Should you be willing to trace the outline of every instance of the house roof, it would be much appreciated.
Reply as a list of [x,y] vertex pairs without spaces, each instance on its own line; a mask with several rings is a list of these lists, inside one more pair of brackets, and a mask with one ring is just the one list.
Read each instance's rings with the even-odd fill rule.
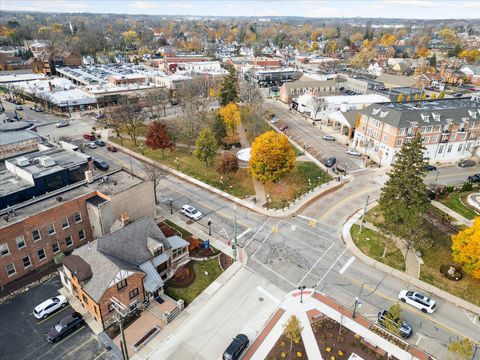
[[375,80],[381,82],[385,84],[391,84],[395,86],[402,87],[412,87],[416,84],[416,80],[412,77],[396,75],[386,74],[380,74]]
[[332,80],[322,81],[312,79],[304,75],[299,79],[299,80],[291,82],[287,82],[283,84],[287,90],[299,88],[311,88],[330,87],[334,87],[337,85],[336,81]]
[[79,281],[84,281],[92,277],[93,274],[90,266],[85,260],[80,257],[76,255],[71,255],[63,258],[63,264],[76,276]]
[[138,266],[152,258],[153,256],[150,248],[156,243],[163,245],[164,249],[170,249],[171,246],[158,226],[151,217],[145,217],[123,227],[116,231],[107,235],[103,236],[98,239],[98,250],[105,254],[126,262],[135,266]]

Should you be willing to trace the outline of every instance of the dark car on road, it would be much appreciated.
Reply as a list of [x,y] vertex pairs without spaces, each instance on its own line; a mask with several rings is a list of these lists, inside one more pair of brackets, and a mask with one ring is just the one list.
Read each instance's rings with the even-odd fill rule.
[[331,167],[336,164],[336,159],[335,157],[331,157],[327,159],[324,163],[325,166],[327,167]]
[[106,145],[104,141],[102,140],[96,140],[95,143],[97,146],[104,147]]
[[470,182],[474,183],[476,182],[480,182],[480,174],[473,174],[475,175],[468,176],[467,180]]
[[471,160],[463,160],[458,163],[459,168],[460,167],[462,167],[462,168],[475,166],[475,161]]
[[437,169],[437,167],[433,165],[426,165],[424,168],[425,170],[430,171],[436,171]]
[[47,340],[50,342],[56,342],[60,340],[67,335],[84,324],[84,320],[82,315],[74,311],[73,313],[64,318],[51,328],[50,328],[46,334]]
[[94,165],[97,169],[105,171],[109,169],[109,166],[107,162],[103,160],[96,159],[93,160]]
[[389,322],[395,324],[396,327],[398,327],[400,334],[403,338],[407,338],[411,337],[413,332],[412,328],[407,322],[403,321],[400,319],[392,319],[387,310],[384,310],[378,313],[378,323],[384,327],[387,327],[387,323]]
[[278,129],[283,132],[284,132],[288,129],[288,125],[283,125]]
[[249,340],[247,336],[243,334],[238,334],[232,341],[225,351],[222,358],[224,360],[236,360],[240,358],[242,354],[248,346],[249,344]]
[[119,150],[114,146],[109,146],[108,145],[107,150],[112,152],[116,152]]

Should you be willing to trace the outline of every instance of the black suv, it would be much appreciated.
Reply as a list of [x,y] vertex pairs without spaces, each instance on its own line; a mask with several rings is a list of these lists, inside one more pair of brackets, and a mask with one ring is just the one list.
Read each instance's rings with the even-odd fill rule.
[[331,157],[327,159],[324,164],[327,167],[331,167],[336,164],[336,159],[335,157]]
[[234,360],[239,359],[242,354],[249,344],[249,340],[247,336],[243,334],[238,334],[232,341],[228,347],[225,351],[222,358],[224,360]]
[[80,313],[74,312],[73,313],[64,318],[51,328],[50,328],[46,334],[47,340],[52,343],[60,340],[64,337],[69,334],[75,329],[79,327],[85,323],[83,317]]
[[107,162],[103,160],[99,160],[95,159],[93,161],[95,167],[98,169],[105,171],[109,169],[109,166]]
[[386,316],[390,313],[386,310],[384,310],[378,313],[378,323],[384,327],[386,322],[394,322],[399,328],[400,335],[404,338],[408,338],[412,336],[413,331],[412,328],[407,322],[403,321],[400,324],[400,319],[393,320]]

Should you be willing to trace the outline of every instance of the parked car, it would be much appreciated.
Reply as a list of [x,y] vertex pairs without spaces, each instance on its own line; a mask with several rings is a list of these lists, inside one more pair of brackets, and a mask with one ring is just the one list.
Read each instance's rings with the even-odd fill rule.
[[378,313],[378,323],[384,327],[388,327],[386,325],[387,322],[392,322],[394,323],[398,326],[400,334],[403,338],[407,338],[411,337],[413,333],[413,329],[412,328],[408,323],[404,321],[400,321],[400,319],[392,319],[390,318],[388,310],[384,310]]
[[436,171],[437,169],[437,167],[433,165],[426,165],[424,168],[425,170],[430,171]]
[[83,137],[84,139],[92,141],[95,141],[95,136],[90,134],[84,134]]
[[46,318],[51,314],[61,308],[65,307],[68,303],[66,297],[62,295],[58,295],[60,296],[53,297],[49,299],[44,301],[40,304],[35,307],[33,311],[33,314],[37,319]]
[[197,221],[201,219],[203,215],[202,214],[202,213],[193,207],[189,205],[184,205],[180,211],[180,213],[181,213],[191,219]]
[[60,340],[85,323],[82,315],[78,312],[74,312],[63,319],[56,323],[57,324],[50,328],[46,334],[47,340],[52,343]]
[[333,136],[329,135],[326,135],[322,136],[322,139],[326,141],[334,141],[336,140]]
[[286,125],[282,125],[279,129],[280,131],[284,132],[288,129],[288,125],[284,124]]
[[331,157],[327,159],[324,163],[325,166],[327,167],[331,167],[336,164],[336,159],[335,157]]
[[109,146],[108,145],[107,150],[113,152],[117,152],[118,149],[114,146]]
[[67,121],[61,120],[63,121],[60,121],[56,123],[56,127],[59,128],[65,127],[70,125]]
[[238,334],[232,341],[225,351],[222,357],[223,360],[235,360],[240,359],[240,358],[243,353],[247,348],[249,344],[249,340],[247,336],[243,334]]
[[97,169],[105,171],[109,169],[109,166],[107,162],[103,160],[99,159],[94,159],[93,161],[94,165]]
[[347,155],[356,156],[361,156],[361,153],[356,150],[352,149],[348,149],[346,152]]
[[14,108],[18,111],[23,111],[23,107],[20,105],[18,105]]
[[33,110],[33,111],[38,112],[43,112],[44,110],[43,109],[38,107],[34,107]]
[[106,145],[104,141],[102,140],[95,140],[95,144],[98,146],[103,147]]
[[435,301],[424,295],[420,293],[412,291],[403,290],[399,293],[398,298],[403,302],[409,304],[425,313],[432,313],[436,310],[436,305]]
[[463,94],[460,92],[455,93],[453,96],[456,97],[462,97]]
[[91,148],[89,149],[93,149],[97,148],[97,146],[94,142],[91,142],[87,144],[87,147]]
[[462,167],[462,168],[475,166],[475,161],[471,160],[463,160],[458,163],[459,168],[460,167]]
[[270,123],[274,124],[279,122],[279,118],[274,115],[270,121]]
[[467,180],[470,182],[474,183],[476,182],[480,182],[480,174],[473,174],[475,175],[468,176]]

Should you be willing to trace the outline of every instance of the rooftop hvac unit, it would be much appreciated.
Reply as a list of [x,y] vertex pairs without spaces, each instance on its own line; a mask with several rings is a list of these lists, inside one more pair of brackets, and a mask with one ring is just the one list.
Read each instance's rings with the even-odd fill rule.
[[18,158],[17,159],[17,165],[21,167],[23,167],[29,165],[30,163],[29,159],[25,157],[20,157]]
[[39,164],[44,167],[50,167],[54,165],[55,165],[55,160],[48,156],[44,156],[40,158],[39,159]]

